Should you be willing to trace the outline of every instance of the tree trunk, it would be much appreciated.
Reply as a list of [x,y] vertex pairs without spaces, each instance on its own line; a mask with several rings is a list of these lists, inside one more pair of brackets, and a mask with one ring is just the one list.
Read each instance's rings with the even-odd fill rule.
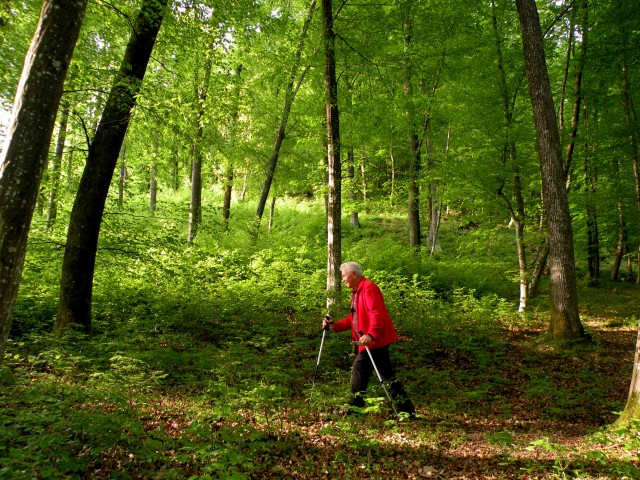
[[269,217],[268,228],[269,232],[270,232],[273,226],[276,198],[275,196],[272,196],[270,206]]
[[0,159],[0,273],[0,363],[3,358],[25,258],[28,236],[43,173],[46,167],[49,147],[65,79],[85,13],[86,0],[44,0],[38,24],[26,57],[16,94],[8,132]]
[[118,184],[118,211],[122,213],[124,202],[124,193],[127,176],[126,157],[126,145],[123,145],[120,155],[120,164]]
[[504,135],[501,156],[501,163],[506,166],[508,165],[511,172],[512,194],[512,200],[505,194],[502,185],[498,188],[497,195],[502,200],[512,219],[515,229],[516,245],[519,269],[519,312],[523,312],[526,308],[528,300],[528,273],[524,232],[526,224],[526,218],[524,200],[522,192],[522,184],[517,157],[516,143],[512,138],[514,108],[517,92],[510,92],[506,76],[502,48],[502,41],[498,27],[498,21],[495,8],[495,1],[491,1],[492,25],[497,56],[497,78],[501,97],[504,123],[503,130]]
[[610,279],[613,281],[619,281],[619,273],[623,257],[625,253],[628,249],[627,244],[626,226],[624,218],[621,200],[619,198],[617,203],[618,219],[618,237],[615,256],[614,257],[614,262],[612,266]]
[[596,202],[597,184],[597,167],[598,163],[591,155],[591,149],[589,143],[589,129],[590,119],[586,107],[584,110],[585,134],[584,148],[585,154],[585,177],[584,181],[586,194],[586,215],[587,237],[588,285],[594,287],[599,284],[600,272],[600,247],[598,222]]
[[572,231],[559,134],[554,111],[553,100],[545,59],[539,19],[535,0],[516,0],[517,8],[522,31],[525,62],[534,117],[542,181],[542,189],[548,228],[550,269],[551,273],[551,315],[547,338],[554,340],[583,339],[585,334],[579,317],[575,266]]
[[640,418],[640,324],[639,324],[633,367],[631,383],[627,403],[623,412],[619,420],[623,422],[628,420]]
[[328,190],[327,217],[328,250],[327,259],[327,311],[331,312],[333,307],[336,303],[340,292],[341,280],[340,268],[341,260],[341,177],[340,138],[337,83],[335,67],[335,34],[333,28],[332,0],[322,0],[322,14],[323,20],[325,64],[324,69],[324,85],[327,131]]
[[[354,153],[353,148],[350,148],[348,152],[347,169],[347,176],[349,179],[349,196],[351,201],[354,202],[356,201],[356,194],[357,190],[355,186],[355,176],[354,157]],[[357,209],[354,208],[351,213],[350,218],[350,224],[355,228],[361,228]]]
[[200,225],[202,221],[202,145],[204,137],[205,112],[212,66],[212,61],[210,58],[205,61],[205,67],[204,78],[200,84],[196,73],[196,97],[198,104],[198,111],[196,131],[196,137],[193,144],[193,157],[191,167],[191,183],[188,234],[187,243],[192,244],[197,234]]
[[413,94],[412,79],[411,49],[412,29],[412,15],[410,11],[405,11],[403,22],[404,46],[403,69],[403,90],[406,104],[404,113],[407,128],[408,166],[408,184],[407,188],[409,243],[410,248],[420,248],[421,238],[419,208],[419,189],[418,178],[420,173],[421,163],[419,140],[415,128],[413,111],[411,107]]
[[174,191],[178,190],[180,186],[179,175],[179,150],[176,146],[171,159],[171,184]]
[[540,281],[545,272],[549,255],[549,243],[547,237],[541,247],[534,265],[535,265],[531,276],[531,280],[528,287],[528,298],[530,299],[536,297]]
[[135,103],[163,17],[167,0],[145,0],[135,21],[120,69],[115,78],[88,153],[87,159],[71,215],[62,269],[60,303],[54,331],[59,334],[70,322],[81,325],[86,333],[91,331],[92,286],[100,226],[108,191]]
[[285,90],[285,98],[280,123],[277,129],[275,141],[267,169],[266,177],[256,211],[256,230],[259,228],[275,173],[276,168],[282,143],[285,137],[289,114],[297,92],[301,85],[308,68],[305,68],[300,77],[295,85],[302,54],[309,25],[311,22],[316,6],[315,0],[312,0],[307,13],[302,29]]
[[62,158],[64,151],[70,106],[68,101],[62,100],[61,104],[62,108],[60,114],[59,130],[50,175],[50,191],[48,203],[47,229],[52,229],[55,223],[57,216],[57,202],[60,183],[60,175],[62,163]]
[[152,157],[150,172],[150,191],[149,208],[152,215],[155,213],[157,206],[157,191],[158,183],[157,179],[158,173],[158,164],[159,146],[158,135],[157,131],[154,131],[153,139],[154,141],[154,153]]
[[221,216],[222,218],[222,230],[227,231],[229,222],[231,205],[234,174],[234,163],[232,159],[234,155],[234,150],[237,134],[237,123],[239,112],[241,81],[241,74],[243,66],[239,65],[236,71],[234,99],[234,106],[231,115],[230,137],[231,147],[231,153],[228,155],[229,159],[224,176],[224,192]]
[[[626,32],[623,32],[622,61],[622,87],[623,105],[625,113],[625,119],[629,134],[629,145],[633,168],[635,184],[636,205],[638,213],[638,218],[640,221],[640,173],[637,132],[638,130],[638,123],[632,99],[628,67],[626,58],[627,46],[627,37]],[[640,244],[638,247],[638,273],[636,279],[636,283],[640,283]]]

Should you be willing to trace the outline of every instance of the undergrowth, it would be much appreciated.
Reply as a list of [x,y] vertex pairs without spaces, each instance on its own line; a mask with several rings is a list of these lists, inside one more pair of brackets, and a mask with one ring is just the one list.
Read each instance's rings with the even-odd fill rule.
[[[596,341],[586,346],[542,343],[547,305],[535,302],[526,314],[516,313],[514,273],[495,260],[496,244],[507,240],[502,232],[488,245],[476,231],[471,241],[476,255],[483,247],[487,262],[406,253],[404,248],[390,248],[399,240],[387,234],[393,216],[378,224],[364,215],[361,220],[379,230],[345,240],[343,259],[357,259],[381,288],[401,338],[391,349],[398,375],[418,409],[418,420],[397,419],[373,380],[365,413],[354,417],[341,414],[349,390],[351,347],[346,335],[327,334],[319,370],[314,382],[325,296],[325,257],[320,248],[323,233],[317,226],[322,213],[301,205],[305,212],[295,227],[285,224],[254,239],[249,231],[224,234],[205,229],[196,245],[187,246],[179,224],[161,216],[143,221],[134,213],[112,217],[101,241],[95,285],[94,334],[90,337],[70,329],[58,339],[49,334],[55,315],[60,252],[53,234],[35,228],[5,359],[0,368],[0,478],[470,478],[638,478],[640,435],[639,422],[615,423],[626,399],[635,337],[634,313],[628,306],[638,293],[638,286],[629,284],[604,285],[597,289],[581,289],[582,318]],[[340,308],[346,314],[349,292],[343,292]]]

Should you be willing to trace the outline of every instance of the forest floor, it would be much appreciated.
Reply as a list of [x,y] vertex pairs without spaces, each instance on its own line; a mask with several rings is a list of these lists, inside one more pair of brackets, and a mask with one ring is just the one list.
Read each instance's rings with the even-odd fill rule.
[[482,325],[436,333],[420,341],[404,336],[394,347],[397,370],[417,408],[417,419],[397,418],[382,399],[374,399],[364,412],[345,416],[341,407],[349,388],[349,358],[336,359],[349,343],[337,344],[337,337],[328,338],[311,405],[308,399],[319,340],[317,333],[280,332],[282,341],[261,341],[258,334],[247,344],[207,340],[190,344],[177,331],[145,334],[143,344],[136,345],[133,336],[114,346],[114,340],[76,338],[64,345],[40,336],[11,341],[0,374],[0,478],[93,478],[144,479],[148,478],[409,479],[640,479],[640,423],[622,424],[615,423],[627,400],[637,335],[635,312],[638,288],[625,289],[614,305],[592,296],[580,313],[593,341],[587,344],[562,345],[542,342],[543,327],[509,325],[485,332]]
[[[593,326],[589,328],[596,338],[599,346],[588,354],[568,356],[542,344],[532,349],[532,340],[543,333],[535,330],[510,331],[502,340],[507,347],[498,367],[492,373],[495,382],[503,379],[501,389],[453,410],[444,411],[441,400],[436,410],[416,397],[418,417],[397,422],[390,419],[390,412],[343,416],[337,412],[319,413],[311,416],[292,411],[282,417],[284,438],[275,437],[275,448],[257,460],[263,466],[256,471],[257,478],[398,478],[485,479],[511,478],[528,479],[553,478],[640,478],[639,433],[607,425],[616,420],[614,409],[628,393],[636,334],[635,328]],[[453,359],[443,355],[437,368],[466,368],[464,357]],[[529,382],[540,373],[559,380],[560,387],[555,391],[551,382],[542,382],[536,391]],[[590,385],[589,371],[600,372],[598,385]],[[599,398],[597,406],[587,399],[592,389]],[[470,378],[465,388],[472,388],[480,379]],[[299,439],[292,451],[290,434]],[[544,408],[545,398],[554,399]],[[285,448],[277,448],[279,440]],[[564,406],[561,396],[567,396]]]

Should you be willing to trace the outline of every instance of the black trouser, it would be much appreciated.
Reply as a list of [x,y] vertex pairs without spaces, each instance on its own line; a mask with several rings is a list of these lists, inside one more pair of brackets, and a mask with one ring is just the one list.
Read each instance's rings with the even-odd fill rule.
[[[398,410],[409,413],[414,413],[415,409],[412,403],[408,398],[404,389],[401,383],[395,379],[394,372],[390,357],[388,346],[376,349],[369,349],[375,363],[384,383],[389,382],[389,388],[390,394],[397,405]],[[374,367],[366,350],[357,353],[353,363],[352,372],[352,380],[351,385],[352,397],[348,404],[358,407],[362,407],[365,405],[363,394],[367,389],[370,378],[374,371]]]

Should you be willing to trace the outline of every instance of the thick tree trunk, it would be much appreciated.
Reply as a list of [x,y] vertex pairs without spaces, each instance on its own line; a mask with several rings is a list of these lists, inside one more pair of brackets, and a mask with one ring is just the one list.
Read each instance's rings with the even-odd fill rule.
[[72,211],[63,262],[59,310],[54,331],[59,333],[70,323],[80,324],[86,332],[91,332],[91,312],[93,279],[100,226],[108,191],[132,112],[163,17],[167,0],[145,0],[135,21],[120,69],[114,81],[89,150],[86,163]]
[[270,159],[268,163],[265,181],[263,187],[256,211],[256,227],[259,227],[264,211],[274,177],[277,164],[282,143],[285,137],[290,111],[297,92],[300,87],[308,69],[305,69],[300,76],[296,84],[297,73],[300,66],[302,53],[305,43],[307,32],[315,11],[316,5],[316,1],[312,0],[307,13],[302,29],[298,45],[294,57],[286,86],[284,104],[280,122],[276,132],[276,136]]
[[579,318],[572,230],[558,127],[556,121],[550,84],[546,64],[538,14],[535,0],[515,0],[521,25],[526,69],[536,128],[537,143],[540,162],[544,203],[549,235],[549,251],[551,278],[551,293],[552,301],[550,322],[547,337],[556,340],[585,338],[584,330]]
[[70,108],[69,102],[63,100],[61,104],[62,108],[60,114],[59,128],[57,141],[50,173],[50,190],[48,204],[47,225],[47,229],[53,228],[57,217],[57,204],[60,181],[60,175],[65,142]]
[[322,0],[322,14],[323,20],[325,65],[324,70],[324,83],[327,135],[328,187],[327,220],[328,245],[327,264],[327,311],[330,312],[337,301],[340,292],[341,236],[341,179],[340,136],[338,102],[338,93],[335,66],[335,34],[333,28],[332,0]]
[[25,258],[28,236],[43,173],[46,167],[48,152],[65,79],[83,20],[87,2],[83,0],[44,0],[38,25],[26,56],[16,95],[8,132],[0,159],[0,273],[0,363],[3,358]]

